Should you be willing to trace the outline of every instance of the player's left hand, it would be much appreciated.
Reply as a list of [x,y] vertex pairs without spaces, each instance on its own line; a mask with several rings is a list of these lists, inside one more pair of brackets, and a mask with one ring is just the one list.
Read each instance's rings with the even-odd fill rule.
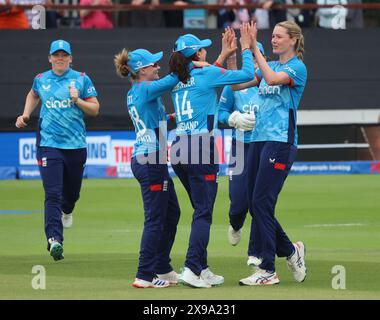
[[249,30],[251,38],[251,49],[253,49],[257,47],[257,28],[256,23],[255,21],[251,21],[249,24]]
[[78,94],[79,94],[77,89],[75,88],[76,87],[68,86],[71,99],[72,102],[75,103],[76,103],[79,97]]

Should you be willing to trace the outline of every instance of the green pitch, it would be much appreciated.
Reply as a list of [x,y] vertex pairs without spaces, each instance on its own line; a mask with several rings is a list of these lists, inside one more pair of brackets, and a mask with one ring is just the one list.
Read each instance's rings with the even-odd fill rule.
[[[305,282],[300,284],[293,281],[284,259],[277,259],[277,270],[281,284],[269,287],[239,287],[238,280],[251,274],[250,268],[246,265],[246,256],[250,216],[246,222],[241,243],[235,247],[230,246],[227,239],[228,215],[228,181],[225,177],[220,179],[219,190],[214,212],[213,222],[208,250],[210,266],[214,272],[225,276],[225,285],[209,289],[194,289],[180,285],[166,289],[136,289],[131,286],[136,271],[143,217],[141,197],[136,180],[85,180],[80,199],[74,213],[74,228],[65,231],[65,257],[63,261],[54,262],[46,250],[43,227],[43,213],[17,214],[4,214],[5,210],[43,210],[43,194],[41,181],[0,181],[0,218],[0,299],[210,299],[380,299],[380,176],[355,175],[349,176],[290,176],[279,198],[276,215],[292,241],[302,240],[306,245],[308,274]],[[183,265],[188,241],[192,211],[188,198],[181,184],[176,178],[175,183],[181,206],[182,213],[175,243],[172,252],[173,265],[178,272]],[[32,267],[40,264],[46,269],[46,290],[36,290],[32,288],[33,273]],[[345,272],[345,289],[334,290],[332,284],[344,286],[342,269],[337,273],[331,272],[336,265],[343,265]]]

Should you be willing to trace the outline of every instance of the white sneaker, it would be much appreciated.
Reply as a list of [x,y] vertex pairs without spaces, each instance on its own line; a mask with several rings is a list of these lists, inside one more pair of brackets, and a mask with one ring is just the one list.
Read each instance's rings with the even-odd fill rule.
[[200,277],[193,273],[189,268],[185,267],[180,277],[179,281],[184,284],[192,287],[199,288],[211,288],[211,285]]
[[257,268],[255,273],[254,273],[250,276],[239,281],[239,285],[257,286],[264,285],[271,285],[278,284],[280,281],[276,273],[276,272],[271,273],[265,270],[258,268]]
[[224,283],[224,277],[219,275],[215,275],[209,268],[207,268],[201,271],[200,278],[202,279],[208,283],[212,286],[215,286],[220,285]]
[[71,228],[73,223],[73,218],[72,213],[68,214],[65,214],[63,211],[62,213],[62,218],[61,216],[62,223],[64,228]]
[[162,280],[155,278],[150,282],[142,279],[136,278],[132,284],[133,287],[140,288],[165,288],[170,286],[170,284],[168,281]]
[[258,258],[254,256],[248,256],[247,264],[248,266],[257,267],[262,263],[262,259]]
[[236,246],[240,241],[242,237],[242,228],[236,231],[230,224],[228,231],[228,239],[230,244],[234,246]]
[[287,262],[288,268],[292,271],[293,275],[294,278],[296,282],[302,282],[305,280],[306,276],[307,268],[306,270],[305,260],[306,250],[304,245],[303,242],[299,241],[293,244],[295,248],[295,252],[292,256],[287,258]]
[[157,274],[157,277],[158,279],[167,281],[171,284],[169,285],[174,285],[178,284],[179,279],[179,275],[174,271],[173,270],[168,273],[164,274]]

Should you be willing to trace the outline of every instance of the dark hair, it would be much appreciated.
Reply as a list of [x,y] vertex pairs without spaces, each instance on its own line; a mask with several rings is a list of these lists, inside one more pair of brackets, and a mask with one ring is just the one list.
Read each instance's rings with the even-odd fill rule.
[[179,80],[183,83],[187,83],[190,78],[190,76],[189,63],[194,60],[198,60],[198,58],[195,53],[193,56],[186,58],[182,53],[178,52],[173,52],[170,59],[169,64],[170,72],[176,73],[178,76]]

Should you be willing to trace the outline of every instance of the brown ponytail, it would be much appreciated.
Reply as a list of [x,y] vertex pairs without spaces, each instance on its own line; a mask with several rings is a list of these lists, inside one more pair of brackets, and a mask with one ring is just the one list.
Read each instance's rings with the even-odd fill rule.
[[198,60],[195,53],[193,56],[186,58],[182,53],[178,52],[174,52],[171,56],[169,63],[170,72],[176,73],[178,76],[179,80],[183,83],[187,83],[190,78],[190,76],[189,63],[193,60]]
[[296,38],[296,42],[294,48],[295,52],[299,59],[303,60],[304,58],[304,38],[302,33],[302,29],[294,22],[290,21],[284,21],[279,23],[275,26],[279,26],[282,27],[286,29],[291,39],[292,38]]
[[139,77],[131,71],[127,64],[129,60],[129,52],[127,49],[123,49],[123,50],[114,56],[114,64],[116,69],[116,73],[121,77],[126,77],[131,76],[132,81],[137,79]]

